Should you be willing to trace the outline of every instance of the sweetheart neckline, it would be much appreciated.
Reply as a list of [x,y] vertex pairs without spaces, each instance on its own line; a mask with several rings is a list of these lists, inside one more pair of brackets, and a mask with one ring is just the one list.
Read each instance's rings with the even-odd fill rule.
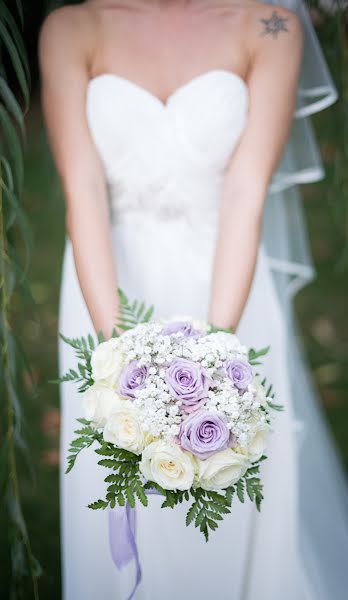
[[164,109],[168,108],[172,100],[180,93],[189,88],[197,82],[214,74],[220,73],[231,77],[241,83],[246,91],[247,93],[249,89],[246,82],[238,73],[221,68],[217,68],[215,69],[211,69],[195,76],[186,82],[179,86],[163,101],[154,94],[151,91],[137,83],[129,79],[115,73],[109,72],[102,72],[89,79],[88,84],[88,88],[95,82],[100,79],[106,77],[114,78],[136,89],[149,97]]

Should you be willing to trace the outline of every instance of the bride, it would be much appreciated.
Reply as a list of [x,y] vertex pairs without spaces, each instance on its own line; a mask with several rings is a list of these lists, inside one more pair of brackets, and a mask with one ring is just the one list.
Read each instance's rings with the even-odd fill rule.
[[[297,339],[291,300],[294,293],[314,274],[308,254],[297,184],[318,180],[323,174],[308,115],[331,104],[337,96],[303,2],[288,0],[268,4],[251,0],[88,0],[80,4],[56,9],[46,19],[41,30],[39,50],[43,108],[52,151],[65,194],[67,231],[60,298],[59,331],[71,338],[101,331],[109,338],[118,313],[117,285],[129,296],[154,304],[158,315],[187,314],[208,319],[213,325],[234,327],[244,344],[258,348],[272,346],[262,366],[285,410],[279,414],[262,472],[265,498],[260,515],[251,503],[237,504],[207,544],[195,528],[185,527],[186,506],[181,505],[174,511],[160,509],[161,497],[151,496],[148,507],[136,506],[136,556],[119,569],[113,564],[109,546],[108,512],[88,510],[87,503],[104,494],[103,477],[92,450],[83,452],[77,468],[65,476],[67,448],[81,412],[80,400],[71,383],[61,386],[61,521],[64,600],[122,600],[131,596],[139,600],[209,599],[252,600],[344,600],[348,582],[345,561],[348,550],[347,494],[341,466],[317,405],[317,400]],[[59,367],[61,375],[75,365],[72,349],[59,340]]]

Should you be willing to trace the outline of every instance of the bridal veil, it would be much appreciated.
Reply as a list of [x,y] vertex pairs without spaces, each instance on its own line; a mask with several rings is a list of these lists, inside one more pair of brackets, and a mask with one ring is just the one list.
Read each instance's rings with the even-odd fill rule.
[[297,13],[302,22],[304,31],[304,49],[293,122],[285,151],[271,182],[265,208],[263,230],[263,240],[269,257],[273,275],[287,325],[288,339],[287,348],[295,415],[298,424],[299,500],[299,516],[302,562],[313,588],[307,592],[318,600],[326,598],[340,599],[345,597],[348,580],[345,562],[348,549],[348,488],[343,468],[319,403],[318,394],[306,360],[292,304],[293,296],[315,276],[308,240],[302,201],[298,185],[320,181],[325,173],[310,116],[333,104],[339,95],[333,82],[307,8],[302,0],[269,0],[275,6],[282,6]]

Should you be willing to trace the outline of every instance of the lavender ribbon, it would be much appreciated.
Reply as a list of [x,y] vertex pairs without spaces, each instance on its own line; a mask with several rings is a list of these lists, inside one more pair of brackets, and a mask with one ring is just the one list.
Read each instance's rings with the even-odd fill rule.
[[[135,576],[135,584],[130,594],[126,600],[132,600],[139,584],[142,578],[142,572],[136,540],[136,512],[135,508],[131,508],[128,502],[123,506],[116,505],[115,508],[109,510],[109,539],[112,558],[114,563],[119,570],[123,569],[134,558],[136,571]],[[145,491],[146,494],[160,494],[160,492],[154,488],[150,488]]]

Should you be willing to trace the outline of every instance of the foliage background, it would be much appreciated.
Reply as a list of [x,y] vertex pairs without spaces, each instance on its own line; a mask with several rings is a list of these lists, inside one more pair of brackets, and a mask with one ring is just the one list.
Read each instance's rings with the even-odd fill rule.
[[[64,236],[64,201],[47,144],[40,108],[36,45],[38,29],[47,10],[46,2],[37,0],[34,5],[28,0],[24,4],[24,35],[30,63],[33,84],[30,110],[26,116],[27,138],[25,153],[25,177],[22,204],[29,218],[33,234],[33,254],[28,277],[30,289],[36,304],[36,309],[29,297],[16,292],[12,305],[12,323],[15,332],[21,339],[30,364],[30,373],[19,373],[26,427],[24,431],[34,464],[34,477],[30,474],[23,455],[18,455],[18,461],[24,512],[34,552],[41,562],[44,572],[40,580],[40,597],[57,600],[61,597],[60,580],[58,466],[59,422],[59,405],[58,388],[47,383],[57,374],[57,317]],[[306,215],[317,272],[317,278],[297,295],[295,304],[312,373],[316,383],[323,408],[348,470],[348,439],[346,433],[348,414],[348,314],[347,266],[348,206],[347,160],[348,154],[348,74],[347,19],[344,10],[339,15],[316,9],[313,13],[319,36],[340,93],[340,101],[313,118],[321,146],[327,176],[322,182],[302,187]],[[5,510],[0,511],[0,598],[8,598],[10,586],[10,562]],[[33,595],[28,581],[24,583],[24,597],[30,599]],[[17,246],[19,257],[24,258],[23,243],[18,237]]]

